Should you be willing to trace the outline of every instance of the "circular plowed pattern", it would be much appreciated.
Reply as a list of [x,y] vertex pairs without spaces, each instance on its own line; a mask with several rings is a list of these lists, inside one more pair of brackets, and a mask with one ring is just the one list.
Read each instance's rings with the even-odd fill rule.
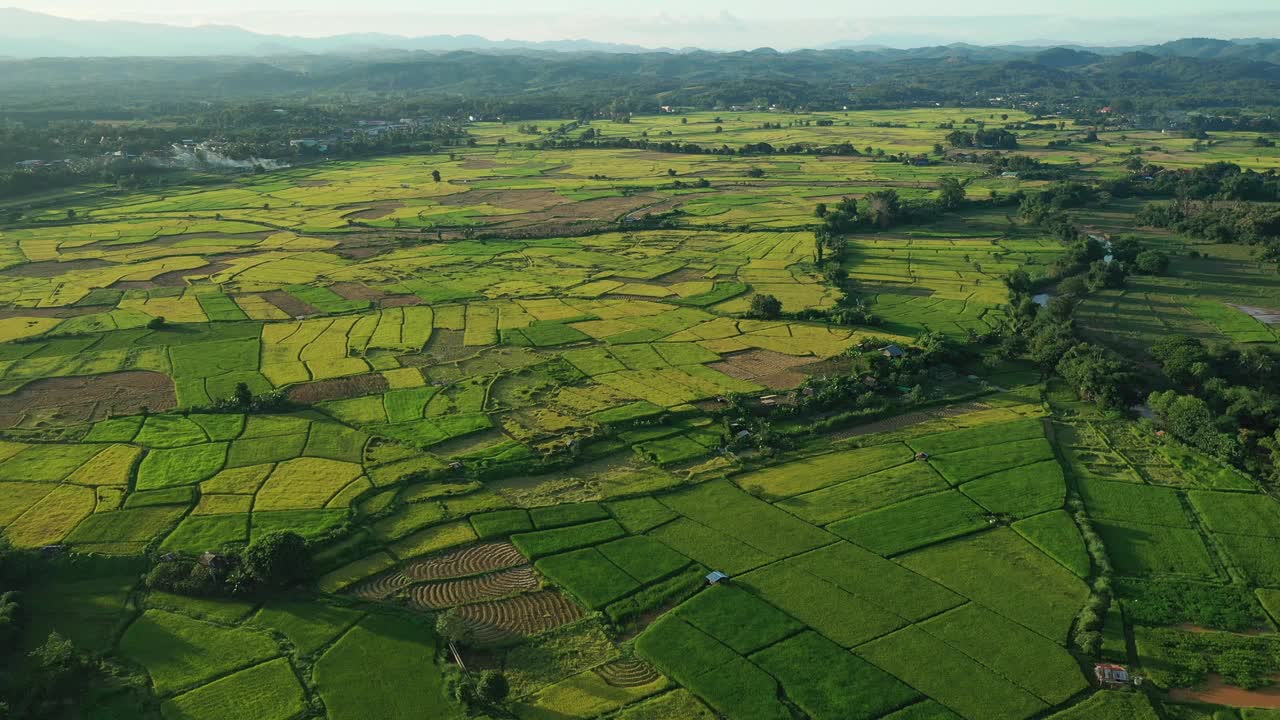
[[470,629],[476,641],[482,644],[491,644],[519,638],[543,632],[580,618],[582,614],[578,606],[566,597],[554,591],[542,591],[506,599],[461,606],[457,610]]
[[347,594],[366,600],[375,601],[383,600],[411,584],[410,579],[406,577],[399,571],[392,571],[359,583],[348,589]]
[[540,586],[538,576],[531,566],[523,566],[476,577],[435,582],[414,586],[409,592],[409,603],[417,609],[434,610],[502,598],[518,593],[537,590]]
[[596,668],[595,672],[610,685],[617,687],[636,687],[646,685],[656,681],[661,676],[652,666],[640,659],[632,657],[619,659]]
[[508,542],[491,542],[476,545],[413,561],[405,565],[401,571],[414,581],[427,581],[453,579],[493,572],[522,565],[528,562],[515,546]]

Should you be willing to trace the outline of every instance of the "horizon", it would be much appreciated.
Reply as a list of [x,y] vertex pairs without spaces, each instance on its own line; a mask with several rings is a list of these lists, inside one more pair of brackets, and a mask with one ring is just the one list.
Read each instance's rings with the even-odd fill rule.
[[[552,42],[588,42],[658,49],[697,48],[712,51],[736,51],[768,47],[783,51],[865,45],[905,49],[961,43],[979,45],[1126,47],[1157,44],[1186,38],[1260,39],[1280,36],[1280,11],[1261,9],[1250,0],[1230,4],[1225,12],[1205,14],[1167,12],[1159,16],[1077,14],[1069,15],[1019,12],[979,15],[892,16],[862,13],[849,17],[773,17],[752,12],[763,5],[749,2],[734,12],[712,8],[700,15],[677,15],[662,10],[673,3],[657,2],[655,14],[640,16],[553,12],[556,7],[575,5],[574,0],[563,0],[537,13],[483,13],[484,8],[509,4],[507,0],[486,0],[471,14],[395,11],[396,0],[383,0],[358,17],[320,8],[313,13],[289,8],[293,1],[277,2],[267,9],[251,9],[244,3],[235,3],[216,14],[183,12],[183,2],[159,12],[128,2],[108,10],[76,0],[68,0],[50,8],[19,2],[4,7],[67,20],[144,23],[187,28],[233,28],[257,34],[313,40],[371,33],[407,39],[437,36],[477,36],[489,42],[541,43]],[[937,5],[930,0],[918,0],[906,6]],[[1003,9],[1000,2],[989,2],[984,8]]]

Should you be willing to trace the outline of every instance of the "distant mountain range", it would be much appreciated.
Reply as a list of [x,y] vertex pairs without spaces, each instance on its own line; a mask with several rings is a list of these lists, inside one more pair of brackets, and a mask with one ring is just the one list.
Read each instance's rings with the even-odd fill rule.
[[446,52],[460,50],[539,50],[569,52],[590,51],[620,53],[645,51],[649,49],[635,46],[577,40],[530,42],[510,40],[495,41],[473,35],[444,35],[413,37],[374,33],[340,35],[317,38],[261,34],[233,26],[215,25],[187,27],[141,22],[75,20],[13,8],[0,8],[0,56],[12,58],[65,57],[160,57],[238,55],[259,56],[290,54],[355,53],[390,50]]
[[[411,37],[377,33],[349,34],[315,38],[257,33],[233,26],[219,25],[188,27],[138,22],[77,20],[12,8],[0,8],[0,56],[15,59],[67,57],[189,57],[234,56],[261,57],[290,55],[476,51],[485,52],[597,52],[627,54],[659,52],[686,53],[693,49],[649,48],[633,45],[577,40],[534,42],[488,39],[474,35],[438,35]],[[1025,59],[1052,49],[1053,55],[1039,61],[1061,67],[1089,64],[1089,58],[1108,57],[1139,51],[1154,55],[1280,63],[1280,40],[1264,39],[1223,40],[1203,38],[1183,39],[1157,45],[1093,46],[1038,40],[1015,44],[979,45],[960,43],[943,44],[931,35],[872,36],[858,41],[826,43],[815,50],[857,50],[881,54],[889,58],[961,58],[984,61]]]

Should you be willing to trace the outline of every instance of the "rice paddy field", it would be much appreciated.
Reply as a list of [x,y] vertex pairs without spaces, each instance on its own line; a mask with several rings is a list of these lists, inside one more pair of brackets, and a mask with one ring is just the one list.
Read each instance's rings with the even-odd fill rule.
[[[502,671],[514,718],[874,720],[1158,717],[1144,693],[1095,692],[1091,659],[1079,650],[1080,610],[1096,600],[1100,563],[1113,567],[1117,586],[1102,632],[1105,653],[1149,678],[1155,699],[1232,672],[1189,662],[1191,640],[1271,662],[1280,582],[1280,506],[1250,478],[1131,422],[1084,412],[1025,372],[957,382],[967,400],[806,439],[777,457],[728,452],[715,411],[727,396],[784,396],[807,377],[825,374],[866,337],[906,344],[927,331],[963,338],[996,326],[1004,315],[1006,271],[1047,267],[1062,251],[1060,243],[990,207],[949,214],[934,223],[853,235],[840,261],[881,327],[744,318],[754,295],[775,295],[788,312],[831,309],[839,295],[814,267],[814,206],[891,187],[907,198],[932,197],[941,177],[964,179],[972,196],[1036,187],[968,164],[879,162],[866,149],[930,154],[948,122],[993,121],[990,109],[934,109],[793,116],[771,113],[638,117],[628,124],[593,124],[598,132],[720,145],[850,142],[862,155],[692,156],[633,150],[529,150],[514,126],[480,122],[468,128],[477,145],[446,153],[319,164],[161,192],[74,196],[0,229],[0,527],[17,548],[59,548],[80,561],[36,588],[30,646],[52,629],[145,675],[145,707],[122,715],[171,720],[466,717],[445,689],[459,671],[433,625],[442,612],[456,616],[470,638],[459,654],[469,673]],[[1280,283],[1231,247],[1199,247],[1212,259],[1092,297],[1079,315],[1090,332],[1138,348],[1170,330],[1242,344],[1275,342],[1273,330],[1238,306],[1280,307]],[[306,536],[319,573],[304,595],[253,601],[195,598],[142,589],[146,557],[233,549],[278,529]],[[1128,147],[1158,142],[1138,132],[1081,146],[1048,147],[1071,129],[1024,133],[1024,152],[1100,175],[1118,172]],[[1202,152],[1169,137],[1155,161],[1174,166],[1226,160],[1261,169],[1280,165],[1277,152],[1231,137]],[[1170,586],[1237,600],[1249,622],[1230,625],[1168,600]],[[1119,203],[1087,220],[1105,232],[1125,232],[1137,208]],[[237,386],[282,400],[262,412],[227,409]],[[1189,249],[1189,240],[1135,229],[1149,240]],[[1100,537],[1106,557],[1089,553],[1090,534]]]

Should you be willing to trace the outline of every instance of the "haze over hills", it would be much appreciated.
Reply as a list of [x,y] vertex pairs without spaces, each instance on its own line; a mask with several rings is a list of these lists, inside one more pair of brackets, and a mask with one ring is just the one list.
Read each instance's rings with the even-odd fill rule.
[[[680,41],[658,47],[637,44],[579,39],[532,40],[510,39],[495,40],[475,34],[398,35],[381,32],[364,32],[313,37],[260,33],[230,25],[211,24],[192,27],[147,22],[79,20],[14,8],[0,8],[0,57],[16,58],[77,57],[265,56],[301,54],[393,52],[510,51],[606,52],[611,53],[690,52]],[[992,60],[1016,58],[1051,47],[1064,46],[1101,55],[1115,55],[1140,49],[1158,55],[1274,61],[1280,60],[1280,41],[1261,39],[1181,39],[1182,34],[1165,35],[1166,43],[1109,42],[1096,21],[1032,17],[1024,18],[933,18],[949,26],[945,33],[921,19],[883,19],[850,31],[851,39],[815,42],[805,47],[822,50],[847,49],[883,52],[891,56],[949,57],[958,55]],[[1017,41],[981,39],[993,36],[984,27],[999,25],[1055,30],[1055,34]],[[1255,17],[1214,27],[1280,28],[1280,13],[1254,13]],[[1180,18],[1171,18],[1168,33],[1194,28]],[[752,43],[726,48],[697,43],[704,49],[751,49]],[[798,49],[783,43],[768,43],[784,50]],[[738,36],[743,43],[755,37],[745,32]]]

